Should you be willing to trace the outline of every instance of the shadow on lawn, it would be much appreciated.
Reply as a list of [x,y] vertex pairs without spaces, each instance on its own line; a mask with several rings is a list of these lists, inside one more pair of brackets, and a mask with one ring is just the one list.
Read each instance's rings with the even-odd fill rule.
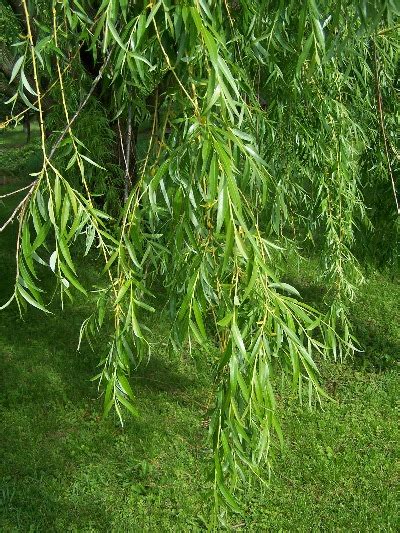
[[[141,413],[140,419],[128,419],[124,432],[114,417],[101,421],[101,405],[95,384],[88,381],[94,373],[100,354],[92,353],[85,343],[80,353],[76,351],[80,324],[90,311],[89,304],[83,302],[47,317],[32,307],[22,320],[14,304],[0,313],[0,492],[0,530],[65,531],[63,530],[112,531],[112,510],[125,505],[129,498],[160,498],[160,508],[164,509],[167,494],[179,468],[189,472],[197,472],[190,461],[199,464],[204,458],[198,449],[204,442],[197,425],[201,419],[206,391],[196,378],[194,365],[169,359],[164,347],[148,364],[140,367],[132,381]],[[367,313],[357,313],[357,304],[354,313],[356,332],[367,344],[366,358],[374,349],[376,354],[399,352],[399,344],[385,330],[369,319]],[[15,270],[14,249],[16,227],[12,226],[0,238],[0,302],[9,296]],[[305,301],[322,310],[323,287],[310,283],[293,282]],[[98,346],[104,351],[106,339],[98,338]],[[164,335],[158,323],[158,338]]]
[[[385,316],[385,310],[375,308],[377,304],[384,306],[383,302],[374,297],[373,302],[374,308],[369,308],[365,301],[369,288],[361,285],[359,292],[359,296],[351,306],[351,320],[354,334],[360,343],[360,352],[356,352],[352,362],[354,368],[375,372],[393,368],[400,359],[400,339],[392,329],[384,325],[378,320]],[[297,288],[302,298],[306,303],[323,312],[328,309],[324,302],[325,288],[320,284],[295,278],[287,281]],[[390,317],[390,321],[400,321],[400,317]]]
[[[77,301],[77,306],[67,306],[66,311],[55,310],[53,315],[46,315],[31,307],[22,319],[15,304],[0,312],[0,419],[0,529],[65,530],[66,524],[73,523],[78,530],[94,528],[100,532],[111,529],[110,496],[117,501],[125,487],[138,487],[138,494],[153,492],[152,484],[143,480],[143,472],[137,465],[154,459],[163,449],[163,441],[188,438],[188,427],[195,428],[193,399],[196,383],[190,372],[183,372],[162,354],[139,368],[133,384],[141,414],[139,419],[128,418],[124,432],[113,415],[101,421],[102,403],[95,384],[89,381],[95,373],[101,353],[93,353],[85,342],[80,352],[76,351],[80,325],[90,311],[90,303]],[[13,225],[0,235],[0,299],[2,303],[9,297],[15,274],[15,240],[17,227]],[[98,338],[98,345],[101,351],[105,350],[106,339]],[[3,218],[6,211],[0,206]],[[170,441],[164,445],[170,449]]]
[[[112,415],[106,420],[101,420],[102,407],[95,384],[88,381],[94,373],[98,357],[85,347],[80,353],[75,352],[79,324],[85,313],[47,317],[31,309],[23,322],[12,308],[2,313],[0,327],[0,416],[2,420],[0,433],[0,530],[11,524],[27,530],[33,525],[41,530],[49,529],[63,530],[64,525],[54,526],[58,519],[67,520],[72,516],[77,528],[93,526],[97,532],[111,529],[111,515],[105,511],[110,508],[110,492],[134,487],[144,498],[158,490],[151,474],[144,476],[137,465],[154,461],[157,456],[165,454],[165,448],[170,449],[170,441],[189,440],[188,429],[197,426],[193,421],[193,395],[194,381],[174,371],[172,366],[157,358],[139,370],[133,386],[138,399],[140,419],[127,418],[125,431],[121,429],[118,420]],[[169,469],[168,460],[174,465],[174,459],[166,459],[167,465],[163,464],[158,468]]]

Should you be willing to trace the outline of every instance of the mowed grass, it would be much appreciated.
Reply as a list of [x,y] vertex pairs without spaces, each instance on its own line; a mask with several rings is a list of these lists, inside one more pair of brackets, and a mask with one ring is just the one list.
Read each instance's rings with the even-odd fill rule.
[[[22,125],[18,125],[18,126],[4,130],[0,130],[0,149],[7,148],[20,147],[26,144],[27,140],[27,135],[24,131]],[[39,135],[39,126],[36,121],[32,121],[31,126],[31,139],[36,139]]]
[[[212,506],[208,473],[210,456],[206,441],[206,421],[213,390],[207,353],[173,355],[167,348],[168,320],[161,311],[151,320],[154,357],[131,377],[141,418],[128,418],[124,430],[113,416],[101,420],[101,404],[95,383],[90,381],[106,341],[100,338],[94,354],[84,343],[79,353],[76,349],[80,324],[90,311],[90,302],[77,300],[75,307],[69,306],[62,312],[53,304],[54,315],[46,316],[32,308],[22,319],[13,305],[0,313],[0,531],[98,531],[135,532],[202,531],[206,529]],[[366,344],[365,353],[344,364],[323,363],[322,381],[334,400],[314,409],[301,408],[290,394],[281,395],[282,422],[285,439],[283,450],[273,449],[271,482],[266,486],[255,485],[242,494],[246,512],[244,516],[231,515],[222,531],[396,531],[399,527],[396,499],[399,447],[398,414],[398,358],[400,341],[399,284],[387,276],[372,273],[353,309],[358,338]],[[0,235],[0,294],[2,303],[9,297],[15,266],[14,247],[16,227],[12,226]],[[312,267],[297,275],[302,294],[310,301],[319,299],[320,288],[314,284]],[[85,265],[85,277],[97,276],[98,266],[94,260]],[[12,203],[0,201],[0,221],[12,210]],[[0,194],[10,191],[16,182],[0,186]]]

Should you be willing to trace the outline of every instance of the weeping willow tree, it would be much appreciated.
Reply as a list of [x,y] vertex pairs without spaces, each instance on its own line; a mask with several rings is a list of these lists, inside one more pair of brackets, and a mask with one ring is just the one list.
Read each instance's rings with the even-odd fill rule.
[[[316,362],[322,358],[340,359],[356,348],[348,308],[363,274],[359,249],[378,238],[385,242],[385,260],[395,260],[398,252],[398,202],[396,182],[399,155],[395,134],[398,125],[399,9],[395,0],[293,1],[212,0],[137,2],[126,0],[67,0],[48,2],[8,1],[8,7],[22,30],[13,48],[2,46],[2,70],[15,88],[9,102],[15,113],[4,125],[20,120],[28,112],[39,115],[43,166],[22,191],[23,198],[2,228],[18,218],[17,267],[14,290],[6,305],[16,302],[22,311],[31,304],[46,313],[51,312],[40,279],[49,269],[53,274],[62,300],[93,289],[82,284],[78,256],[93,253],[102,265],[102,278],[92,313],[82,324],[81,337],[94,338],[102,328],[111,332],[96,378],[104,396],[104,414],[114,409],[122,423],[127,412],[138,415],[138,403],[129,381],[129,373],[151,352],[145,316],[154,311],[154,286],[167,292],[171,319],[170,348],[179,349],[200,345],[215,369],[215,400],[209,424],[215,503],[240,511],[240,487],[259,476],[273,439],[282,439],[274,391],[277,375],[299,394],[323,395]],[[296,288],[284,282],[288,256],[307,245],[319,253],[329,312],[322,314],[302,301]]]

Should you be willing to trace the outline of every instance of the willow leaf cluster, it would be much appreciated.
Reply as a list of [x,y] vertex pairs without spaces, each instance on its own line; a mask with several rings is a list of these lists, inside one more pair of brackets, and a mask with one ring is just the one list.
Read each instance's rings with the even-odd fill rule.
[[[52,3],[51,10],[22,0],[17,18],[27,34],[16,44],[11,79],[18,82],[10,103],[24,109],[12,118],[17,121],[27,111],[39,114],[43,167],[33,178],[14,214],[19,220],[16,282],[11,300],[50,312],[38,278],[46,267],[54,273],[62,297],[73,298],[73,291],[88,294],[79,276],[78,255],[93,253],[103,265],[102,282],[96,290],[97,305],[81,327],[81,336],[93,341],[101,329],[113,324],[108,345],[100,361],[98,379],[104,394],[104,412],[115,409],[122,423],[126,410],[137,416],[138,403],[127,377],[150,352],[146,315],[155,311],[155,288],[162,284],[168,295],[171,323],[170,345],[176,349],[201,345],[215,367],[215,402],[209,425],[215,502],[240,512],[239,494],[244,482],[261,475],[271,445],[282,438],[274,389],[281,374],[301,397],[306,389],[322,395],[316,361],[322,357],[339,357],[355,348],[347,308],[362,277],[356,246],[360,232],[373,232],[366,195],[375,182],[386,184],[385,197],[393,212],[397,195],[395,180],[398,151],[392,130],[398,116],[385,100],[396,97],[396,70],[399,64],[398,11],[395,1],[218,1],[214,0],[138,2],[111,0],[101,2],[64,0]],[[311,246],[320,254],[330,311],[323,315],[302,301],[298,291],[281,277],[289,254]]]

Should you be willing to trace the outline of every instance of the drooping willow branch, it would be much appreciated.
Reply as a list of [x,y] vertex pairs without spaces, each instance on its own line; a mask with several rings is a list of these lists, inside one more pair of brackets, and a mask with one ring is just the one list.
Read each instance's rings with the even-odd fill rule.
[[91,87],[88,92],[86,96],[75,113],[71,118],[67,125],[65,126],[57,140],[52,147],[48,157],[50,160],[54,155],[57,149],[64,138],[69,131],[71,127],[87,104],[95,89],[98,84],[102,78],[105,70],[110,60],[113,50],[112,48],[108,54],[105,61],[100,69],[98,74],[92,83]]
[[1,195],[0,194],[0,199],[12,196],[27,189],[31,187],[31,184],[30,184],[26,186],[16,190],[12,191],[12,192]]
[[[50,152],[46,159],[49,164],[52,159],[57,149],[62,141],[70,130],[71,127],[79,116],[87,104],[96,87],[102,78],[104,72],[109,62],[113,50],[110,50],[100,70],[98,75],[93,82],[89,91],[85,98],[80,105],[78,109],[67,124],[52,147]],[[37,184],[37,179],[27,186],[2,196],[0,198],[11,196],[29,188],[28,192],[22,201],[18,205],[10,216],[0,228],[0,232],[4,230],[13,220],[33,192],[36,184]],[[38,95],[40,92],[38,88]]]
[[[16,207],[8,218],[2,226],[0,226],[0,233],[12,222],[19,212],[24,206],[28,200],[33,191],[36,184],[36,180],[29,186],[29,190],[28,192]],[[20,189],[9,194],[14,194],[20,192],[25,189],[28,187],[25,187],[24,189]],[[9,195],[5,195],[3,196],[7,196]]]
[[[347,110],[361,104],[351,92],[352,73],[365,59],[361,48],[348,49],[352,63],[344,80],[335,61],[323,61],[333,30],[352,33],[354,19],[343,11],[336,23],[327,18],[306,0],[300,2],[305,26],[296,36],[285,16],[297,17],[298,3],[293,0],[273,13],[275,2],[253,17],[260,4],[254,0],[237,1],[227,17],[222,2],[180,2],[173,2],[168,11],[164,2],[140,8],[114,0],[100,4],[94,37],[89,36],[83,20],[72,13],[75,2],[52,3],[71,17],[60,17],[53,10],[53,39],[58,49],[57,32],[62,24],[63,36],[58,45],[66,50],[83,38],[95,55],[101,47],[105,62],[81,104],[74,104],[80,91],[66,91],[54,49],[48,48],[57,65],[64,115],[61,133],[52,146],[44,145],[41,114],[43,163],[36,195],[34,181],[25,198],[15,212],[20,214],[19,236],[21,277],[16,283],[17,301],[45,307],[27,269],[37,249],[60,281],[61,293],[72,284],[81,291],[71,254],[73,242],[86,235],[86,252],[98,241],[102,248],[109,282],[102,290],[92,315],[84,322],[81,331],[96,337],[106,313],[113,324],[108,353],[103,354],[99,379],[107,383],[104,396],[105,415],[114,407],[122,421],[121,406],[135,414],[135,403],[127,377],[148,348],[142,313],[155,310],[148,304],[152,277],[159,276],[170,295],[172,322],[171,342],[179,348],[193,342],[218,344],[217,395],[210,430],[214,459],[216,505],[221,499],[237,510],[232,493],[249,471],[258,475],[258,466],[264,464],[273,433],[279,435],[273,375],[284,370],[301,396],[304,384],[321,394],[314,355],[331,356],[352,339],[346,332],[343,341],[319,313],[302,302],[296,288],[280,282],[279,265],[285,262],[283,230],[288,211],[296,212],[297,220],[315,209],[307,194],[317,189],[325,224],[329,285],[336,286],[341,300],[351,288],[353,259],[351,250],[355,212],[361,202],[358,185],[360,136],[353,133],[357,125]],[[90,160],[80,152],[71,128],[93,94],[112,55],[104,56],[113,44],[116,49],[112,83],[103,87],[110,108],[103,112],[106,124],[130,103],[134,114],[152,119],[152,131],[145,156],[140,162],[140,175],[119,214],[118,224],[91,202],[100,175],[86,173],[84,159],[98,168],[102,160],[97,154]],[[74,189],[51,161],[66,136],[75,151],[66,170],[77,161],[87,196]],[[141,97],[154,90],[165,71],[171,74],[165,97],[157,91],[154,109]],[[129,171],[129,127],[127,146],[120,137],[124,167],[116,172]],[[262,94],[272,95],[267,117],[262,108]],[[269,28],[276,53],[263,48]],[[30,43],[36,79],[36,55],[30,34]],[[164,135],[169,114],[173,134]],[[167,112],[163,127],[156,113]],[[51,230],[52,236],[44,246],[43,234]],[[168,19],[174,14],[174,26],[161,22]],[[282,130],[283,143],[276,142],[278,130]]]
[[388,143],[385,126],[384,119],[384,115],[382,101],[382,97],[379,79],[379,62],[377,48],[376,44],[375,39],[373,39],[374,57],[374,72],[376,88],[376,94],[377,108],[380,126],[385,150],[385,154],[387,162],[388,171],[391,182],[394,199],[398,215],[400,215],[400,205],[399,200],[397,194],[396,185],[392,169],[390,158]]

